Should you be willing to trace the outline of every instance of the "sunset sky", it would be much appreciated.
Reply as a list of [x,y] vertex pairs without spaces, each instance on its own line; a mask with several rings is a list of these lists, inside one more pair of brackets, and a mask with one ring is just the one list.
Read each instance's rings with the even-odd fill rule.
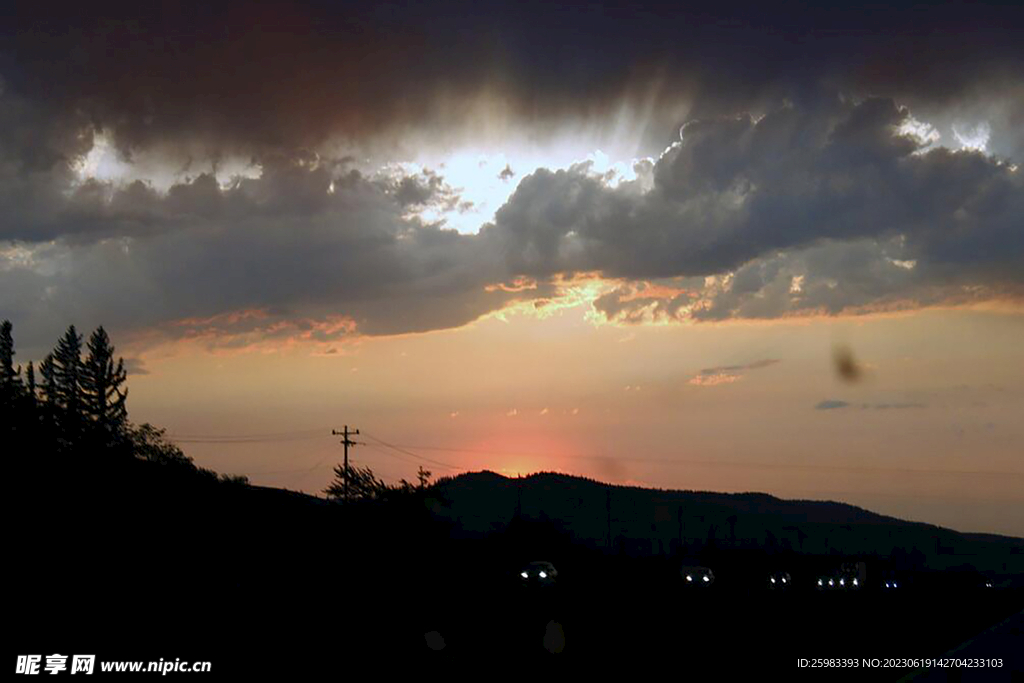
[[1024,162],[1024,55],[1020,4],[829,5],[704,3],[443,3],[209,3],[200,8],[103,2],[69,8],[21,7],[0,30],[0,316],[13,321],[19,363],[41,359],[69,323],[85,331],[104,324],[130,368],[129,416],[164,427],[199,464],[266,484],[317,493],[327,485],[342,449],[330,432],[347,424],[363,431],[352,457],[390,481],[414,478],[419,464],[439,475],[484,469],[512,475],[550,469],[618,483],[665,488],[765,492],[787,498],[842,500],[882,513],[962,530],[1024,534]]

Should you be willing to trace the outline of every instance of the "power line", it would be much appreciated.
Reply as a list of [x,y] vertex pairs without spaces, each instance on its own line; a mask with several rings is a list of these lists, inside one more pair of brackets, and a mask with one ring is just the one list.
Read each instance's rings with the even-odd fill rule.
[[252,443],[309,440],[325,437],[323,430],[309,430],[285,432],[230,435],[175,434],[169,434],[167,438],[180,443]]
[[[247,474],[254,476],[259,475],[275,474],[296,473],[298,472],[310,473],[325,466],[323,463],[323,458],[310,468],[299,468],[280,470],[251,472]],[[331,467],[329,464],[325,467]]]
[[323,429],[318,429],[295,430],[280,432],[240,434],[239,435],[209,434],[184,434],[178,433],[174,435],[186,438],[251,438],[274,437],[302,435],[323,435]]
[[[556,457],[579,460],[614,460],[626,462],[654,463],[673,466],[695,465],[700,466],[783,470],[809,470],[894,473],[922,475],[944,475],[1014,477],[1024,477],[1024,472],[1009,471],[896,468],[890,467],[768,463],[627,456],[610,456],[579,454],[565,454]],[[288,432],[236,435],[175,435],[171,437],[176,443],[191,444],[227,445],[315,440],[326,436],[320,429]],[[430,445],[408,445],[394,444],[364,432],[366,436],[388,448],[426,463],[456,471],[470,470],[424,456],[411,450],[428,450],[482,455],[544,457],[550,457],[547,453],[447,447]]]
[[415,465],[421,465],[420,461],[410,459],[383,449],[375,444],[367,443],[365,445],[370,448],[379,453],[398,460],[405,463]]
[[[379,474],[384,478],[392,479],[396,481],[402,478],[401,472],[403,468],[395,469],[397,465],[392,465],[391,461],[384,462],[382,459],[377,458],[375,454],[369,455],[365,453],[364,457],[358,459],[358,462],[371,462],[375,463],[373,470],[375,475]],[[390,458],[398,458],[393,454],[389,453],[380,449],[372,443],[363,443],[366,447]],[[400,461],[404,463],[417,464],[410,461]]]
[[382,445],[422,461],[438,466],[457,471],[469,471],[465,468],[459,467],[443,462],[431,459],[413,452],[404,447],[393,445],[368,433],[363,434]]

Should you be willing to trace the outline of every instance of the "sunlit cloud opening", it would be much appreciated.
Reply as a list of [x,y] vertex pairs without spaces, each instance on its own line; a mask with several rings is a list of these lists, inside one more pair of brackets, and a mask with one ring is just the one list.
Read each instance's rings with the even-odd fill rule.
[[991,128],[988,122],[982,122],[971,127],[958,127],[955,123],[952,127],[953,134],[962,149],[981,152],[985,152],[991,135]]
[[89,152],[72,163],[72,168],[80,183],[90,179],[109,182],[119,180],[126,175],[130,169],[130,164],[125,163],[105,132],[98,132],[93,134],[93,143]]
[[436,173],[457,193],[458,201],[448,205],[434,205],[420,208],[414,213],[426,222],[444,222],[446,226],[464,234],[476,234],[484,224],[494,220],[496,211],[508,201],[523,178],[543,167],[550,170],[567,169],[574,166],[585,166],[589,174],[599,177],[609,187],[637,180],[637,166],[643,159],[616,157],[599,149],[588,153],[564,146],[555,145],[550,148],[527,149],[519,151],[483,151],[468,149],[445,155],[432,156],[413,162],[392,163],[379,168],[377,174],[394,175],[397,171],[409,176],[429,171]]
[[907,270],[913,270],[917,264],[916,260],[902,260],[889,258],[888,261],[897,267]]
[[262,176],[263,167],[257,160],[240,156],[211,156],[203,154],[201,149],[195,155],[188,151],[154,148],[132,152],[128,158],[116,147],[110,134],[105,131],[93,132],[91,149],[70,164],[78,186],[90,181],[98,181],[114,188],[126,186],[134,182],[140,181],[163,194],[175,185],[189,182],[203,174],[210,174],[216,179],[222,190],[232,189],[243,179],[257,179]]
[[915,153],[924,153],[933,145],[939,142],[942,136],[938,130],[931,124],[918,120],[912,116],[908,116],[897,130],[900,135],[906,136],[912,138],[921,148]]

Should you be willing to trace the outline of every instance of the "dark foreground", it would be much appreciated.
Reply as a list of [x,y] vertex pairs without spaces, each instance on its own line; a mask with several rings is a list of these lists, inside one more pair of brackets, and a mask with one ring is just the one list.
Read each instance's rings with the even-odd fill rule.
[[[101,473],[69,471],[43,489],[28,471],[10,498],[15,502],[6,613],[12,632],[8,667],[22,654],[93,654],[99,660],[210,661],[212,676],[277,672],[288,677],[383,676],[412,667],[424,673],[474,666],[481,677],[511,671],[539,674],[627,667],[639,672],[710,673],[742,680],[797,676],[817,680],[850,677],[857,680],[1012,680],[1024,673],[1024,636],[1020,632],[1024,597],[1020,588],[986,589],[936,582],[890,593],[871,585],[855,593],[820,593],[812,589],[812,576],[792,575],[797,589],[782,594],[735,580],[726,568],[710,588],[689,590],[678,580],[677,558],[639,559],[548,545],[534,558],[526,541],[456,539],[415,509],[381,512],[358,506],[311,505],[280,491],[220,485],[203,488],[151,477],[151,467]],[[524,588],[516,579],[522,560],[549,559],[559,568],[558,584],[547,588]],[[915,668],[910,660],[946,657],[953,668]]]

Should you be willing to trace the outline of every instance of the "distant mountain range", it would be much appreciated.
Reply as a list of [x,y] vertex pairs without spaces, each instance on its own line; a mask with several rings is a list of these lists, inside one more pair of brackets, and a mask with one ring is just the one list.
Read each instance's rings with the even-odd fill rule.
[[722,493],[650,489],[606,484],[586,478],[556,473],[541,473],[513,479],[486,470],[442,479],[437,484],[438,499],[432,503],[432,514],[451,525],[454,534],[471,537],[489,536],[504,531],[517,519],[544,522],[586,546],[639,556],[698,550],[710,545],[722,549],[758,549],[814,555],[872,556],[893,557],[908,568],[944,570],[966,566],[998,576],[1024,575],[1024,539],[990,534],[964,533],[928,524],[899,520],[843,503],[781,499],[763,493]]

